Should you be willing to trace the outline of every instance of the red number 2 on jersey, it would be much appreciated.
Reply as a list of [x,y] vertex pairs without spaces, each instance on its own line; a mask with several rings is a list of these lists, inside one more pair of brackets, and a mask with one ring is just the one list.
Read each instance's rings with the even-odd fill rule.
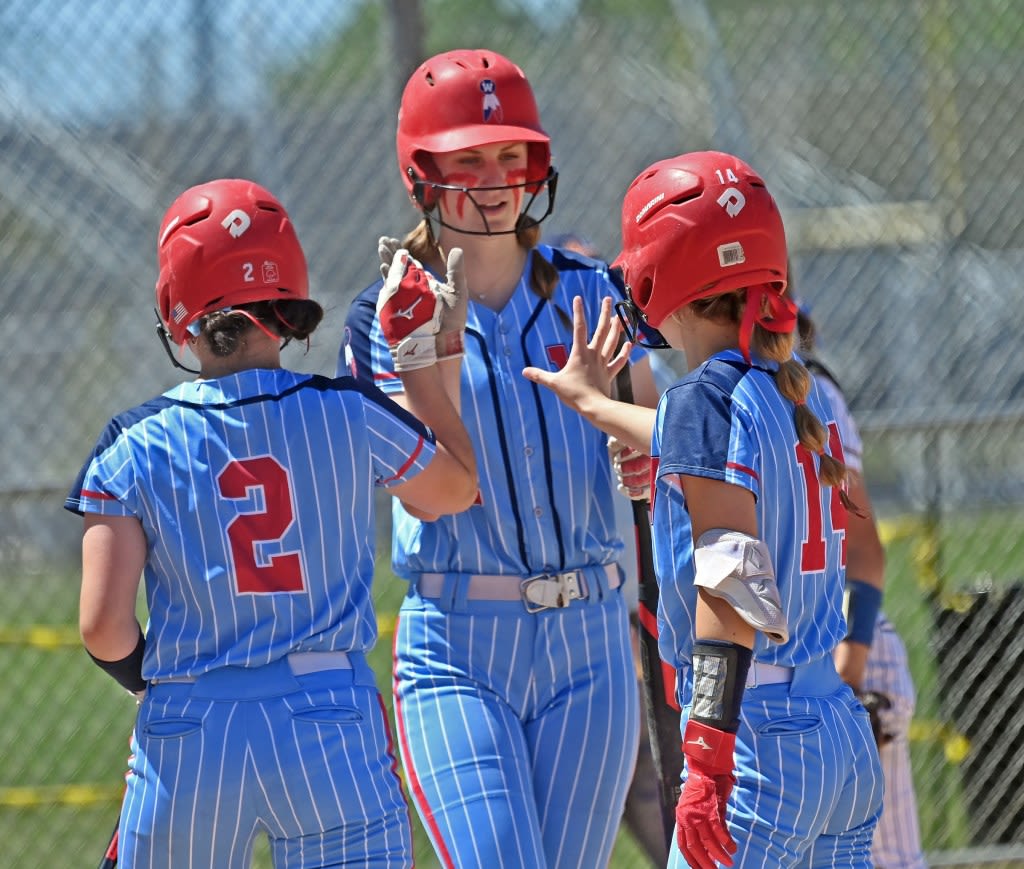
[[[819,481],[813,455],[802,445],[796,444],[796,455],[803,471],[807,501],[807,532],[801,550],[801,572],[823,571],[826,567],[826,544],[824,536],[824,513],[822,501],[823,488]],[[841,501],[838,488],[831,486],[829,508],[833,532],[841,536],[841,564],[846,565],[846,509]],[[829,436],[829,453],[840,461],[844,461],[844,454],[837,425],[832,421],[828,424]]]
[[288,472],[272,457],[264,456],[230,462],[217,478],[221,495],[229,499],[249,499],[256,489],[261,491],[262,508],[239,514],[227,527],[238,593],[296,592],[305,589],[301,560],[297,553],[272,555],[262,564],[256,559],[257,544],[280,540],[293,522],[294,517]]

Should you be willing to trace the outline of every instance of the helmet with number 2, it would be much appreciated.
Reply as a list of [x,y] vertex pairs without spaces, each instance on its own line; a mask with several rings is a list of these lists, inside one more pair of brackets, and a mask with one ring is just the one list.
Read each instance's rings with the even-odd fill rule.
[[254,182],[242,179],[220,179],[195,186],[182,193],[168,209],[161,224],[158,240],[159,277],[156,286],[157,308],[163,325],[175,345],[184,343],[189,325],[213,311],[258,301],[281,299],[308,299],[308,271],[305,257],[287,211],[273,194]]
[[761,287],[772,296],[782,295],[787,283],[787,250],[784,228],[779,209],[760,176],[742,160],[725,153],[708,151],[685,154],[654,163],[636,177],[627,191],[622,208],[622,250],[614,264],[621,269],[633,303],[651,328],[657,328],[670,314],[692,301],[746,287]]
[[412,75],[405,86],[398,118],[397,147],[399,165],[405,187],[420,208],[428,212],[436,206],[436,185],[443,184],[432,155],[505,142],[526,142],[528,147],[526,190],[535,195],[552,176],[549,137],[542,127],[533,91],[523,71],[514,62],[495,52],[481,49],[448,51],[425,61]]

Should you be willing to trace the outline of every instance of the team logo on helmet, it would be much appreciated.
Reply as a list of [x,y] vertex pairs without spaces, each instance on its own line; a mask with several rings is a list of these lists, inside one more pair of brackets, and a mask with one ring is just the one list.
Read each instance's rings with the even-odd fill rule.
[[483,121],[488,122],[502,123],[503,118],[503,110],[499,99],[496,93],[496,83],[491,79],[485,79],[480,82],[479,88],[484,95],[483,100]]

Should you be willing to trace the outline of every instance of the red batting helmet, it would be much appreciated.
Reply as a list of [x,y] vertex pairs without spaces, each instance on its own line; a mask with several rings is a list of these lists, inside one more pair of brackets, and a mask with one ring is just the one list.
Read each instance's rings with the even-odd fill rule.
[[434,185],[442,182],[431,155],[504,142],[526,142],[528,146],[527,191],[536,195],[548,178],[551,166],[550,139],[542,127],[533,91],[523,71],[510,60],[491,50],[451,50],[425,61],[412,75],[405,86],[398,118],[397,147],[399,166],[405,186],[420,207],[429,212],[436,204]]
[[241,179],[220,179],[195,186],[182,193],[168,209],[161,224],[158,240],[159,277],[156,286],[157,306],[162,321],[174,344],[183,344],[188,326],[211,311],[258,301],[278,299],[308,299],[308,275],[305,257],[288,214],[275,196],[255,182]]
[[[758,174],[744,162],[729,154],[709,151],[684,154],[654,163],[635,178],[626,194],[622,209],[623,248],[613,265],[620,267],[631,298],[650,326],[656,328],[673,312],[692,301],[746,287],[761,287],[771,298],[780,296],[787,284],[787,251],[783,223],[776,203]],[[758,322],[772,329],[770,321],[762,321],[758,314]]]

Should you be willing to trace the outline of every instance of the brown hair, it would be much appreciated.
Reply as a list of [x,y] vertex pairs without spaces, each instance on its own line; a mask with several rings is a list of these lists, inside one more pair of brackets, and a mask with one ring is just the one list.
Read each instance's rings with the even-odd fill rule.
[[245,311],[270,331],[284,339],[285,345],[293,339],[306,340],[318,326],[324,314],[323,308],[316,302],[308,299],[276,299],[240,305],[229,311],[215,311],[200,318],[199,322],[201,333],[216,356],[225,357],[235,352],[242,342],[246,331],[255,327],[251,320],[240,312]]
[[[782,333],[770,331],[755,323],[751,337],[751,347],[761,358],[779,363],[774,376],[776,385],[782,395],[794,404],[794,422],[799,442],[804,448],[820,456],[819,480],[826,485],[840,487],[846,479],[846,465],[824,451],[828,441],[828,431],[825,426],[805,403],[812,384],[811,374],[804,365],[792,355],[796,339],[795,332]],[[720,323],[741,323],[747,300],[745,288],[724,294],[694,301],[690,305],[698,316]],[[844,491],[840,488],[840,496],[848,508],[857,509],[847,501]]]

